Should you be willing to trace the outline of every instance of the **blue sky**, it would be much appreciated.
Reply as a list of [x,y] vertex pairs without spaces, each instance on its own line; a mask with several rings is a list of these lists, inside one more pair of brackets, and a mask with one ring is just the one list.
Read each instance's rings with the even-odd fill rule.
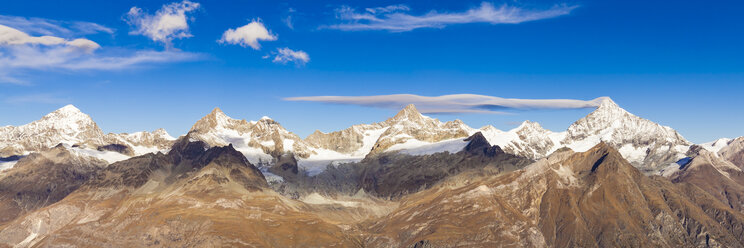
[[[105,132],[128,132],[166,128],[173,136],[185,133],[194,122],[217,106],[234,118],[255,120],[266,114],[303,137],[315,130],[334,131],[356,124],[381,121],[395,113],[395,109],[282,100],[292,96],[363,96],[397,94],[436,96],[462,93],[521,99],[567,99],[590,100],[607,95],[633,114],[673,127],[694,143],[744,135],[744,97],[744,17],[738,13],[744,5],[741,1],[719,1],[707,3],[692,1],[509,1],[326,1],[204,1],[184,2],[162,1],[41,1],[31,4],[21,1],[5,2],[0,12],[0,24],[29,36],[14,40],[0,39],[0,125],[21,125],[37,119],[46,113],[69,103],[90,114]],[[544,127],[558,132],[589,112],[591,108],[565,109],[507,109],[508,114],[482,113],[432,114],[441,120],[461,119],[475,128],[489,124],[507,130],[527,119],[540,122]],[[186,28],[167,30],[148,29],[165,5],[184,11]],[[41,39],[45,34],[59,39]],[[238,29],[254,22],[250,29]]]

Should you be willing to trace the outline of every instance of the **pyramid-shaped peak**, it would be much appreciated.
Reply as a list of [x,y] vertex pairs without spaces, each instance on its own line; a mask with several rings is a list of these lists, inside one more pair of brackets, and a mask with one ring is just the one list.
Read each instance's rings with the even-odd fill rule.
[[393,119],[398,120],[408,119],[411,120],[415,120],[423,118],[423,116],[417,109],[414,104],[410,104],[397,113]]
[[518,128],[519,129],[531,128],[533,129],[537,128],[538,129],[542,129],[541,125],[537,122],[535,122],[528,120],[526,120],[522,122]]
[[408,104],[402,111],[414,112],[418,113],[418,111],[414,104]]
[[480,128],[478,129],[487,132],[501,132],[503,131],[497,128],[492,125],[487,125]]
[[230,117],[225,114],[219,107],[215,107],[206,117],[209,117],[215,119],[230,119]]
[[73,122],[82,120],[92,122],[92,119],[88,115],[83,113],[79,109],[74,106],[70,104],[56,110],[44,116],[41,120],[48,120],[54,122],[60,122],[63,120],[69,121],[73,121]]
[[69,104],[53,112],[68,113],[81,113],[81,112],[78,108],[71,104]]
[[219,107],[215,107],[211,112],[210,114],[216,114],[220,113],[224,114],[224,113]]
[[609,97],[602,97],[594,100],[600,102],[598,108],[588,115],[591,116],[595,116],[605,118],[614,118],[623,116],[632,115],[629,112],[622,108]]
[[208,130],[217,127],[223,127],[227,125],[232,119],[228,116],[219,108],[215,107],[210,113],[203,117],[195,123],[192,127],[191,131],[200,130],[205,131],[203,130]]
[[613,101],[610,97],[601,97],[596,99],[597,100],[600,102],[599,107],[600,108],[619,108],[619,105]]

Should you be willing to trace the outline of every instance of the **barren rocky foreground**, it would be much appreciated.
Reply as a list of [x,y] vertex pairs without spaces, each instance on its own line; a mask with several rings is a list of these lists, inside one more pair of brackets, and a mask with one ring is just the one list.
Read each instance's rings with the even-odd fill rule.
[[[148,154],[102,167],[93,161],[75,161],[72,155],[59,148],[24,158],[0,179],[3,189],[1,197],[3,204],[0,241],[6,247],[207,247],[222,246],[257,247],[641,247],[744,247],[744,215],[739,201],[725,201],[711,184],[680,176],[673,180],[659,176],[646,176],[630,164],[612,146],[602,143],[585,152],[578,153],[565,148],[535,162],[504,153],[496,146],[491,146],[478,134],[469,139],[469,148],[456,154],[442,153],[413,158],[394,154],[378,155],[353,167],[362,169],[343,179],[333,179],[332,175],[319,175],[327,184],[320,184],[299,174],[281,184],[269,185],[260,171],[231,146],[209,147],[203,142],[181,137],[168,153]],[[397,167],[380,165],[380,160],[415,165],[411,158],[426,162],[439,170],[409,170],[405,173],[396,172]],[[709,161],[711,156],[696,156],[691,163],[693,168],[702,161]],[[724,186],[726,195],[743,193],[740,188]],[[313,191],[290,190],[313,186]],[[59,168],[78,168],[64,171],[51,171]]]

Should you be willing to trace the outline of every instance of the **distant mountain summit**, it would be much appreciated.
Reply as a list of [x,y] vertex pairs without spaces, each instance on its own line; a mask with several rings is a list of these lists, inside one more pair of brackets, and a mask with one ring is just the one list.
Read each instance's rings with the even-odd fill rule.
[[597,109],[585,117],[572,124],[566,131],[566,136],[562,143],[569,147],[579,150],[590,147],[592,143],[603,141],[617,149],[634,165],[649,169],[665,165],[669,162],[674,162],[684,154],[692,143],[683,138],[678,132],[669,127],[660,125],[651,121],[634,115],[621,108],[608,97]]
[[651,121],[634,115],[621,108],[611,98],[606,98],[596,110],[575,122],[564,132],[555,133],[544,129],[536,123],[527,121],[515,129],[505,132],[499,130],[492,127],[486,127],[482,130],[491,143],[502,146],[505,151],[534,159],[542,158],[562,147],[567,147],[578,152],[583,152],[603,141],[617,150],[635,166],[647,172],[657,170],[684,157],[684,154],[692,143],[688,141],[672,128],[660,125]]
[[[30,153],[44,151],[60,144],[79,150],[80,154],[99,158],[111,162],[146,153],[167,150],[175,139],[168,134],[164,129],[159,129],[153,132],[140,132],[129,134],[118,134],[114,133],[104,134],[91,117],[72,105],[67,105],[46,115],[39,120],[20,126],[10,126],[0,127],[0,157],[6,157],[16,155],[25,155]],[[109,152],[121,153],[121,155],[113,155]]]
[[0,128],[0,156],[21,155],[50,148],[62,143],[70,145],[85,146],[94,148],[105,144],[105,136],[101,130],[91,118],[72,105],[67,105],[46,115],[39,120],[18,127],[8,126]]
[[446,122],[442,122],[437,119],[422,115],[413,104],[406,106],[406,107],[393,117],[388,119],[384,123],[388,128],[383,132],[370,152],[373,154],[388,150],[399,150],[414,147],[423,144],[432,143],[451,139],[468,137],[474,130],[461,121],[457,120]]
[[188,134],[191,138],[203,141],[210,146],[225,146],[231,144],[239,151],[243,153],[252,163],[267,162],[286,153],[290,153],[304,159],[313,153],[308,144],[307,144],[295,134],[288,131],[277,122],[268,117],[264,117],[257,121],[250,121],[234,119],[228,116],[217,107],[212,112],[202,118],[194,124]]
[[474,130],[459,120],[444,122],[422,115],[412,103],[385,121],[377,123],[356,125],[341,131],[329,133],[324,133],[317,131],[306,138],[308,142],[320,148],[332,150],[339,153],[364,157],[369,154],[374,154],[390,150],[400,150],[456,138],[464,138],[474,133]]

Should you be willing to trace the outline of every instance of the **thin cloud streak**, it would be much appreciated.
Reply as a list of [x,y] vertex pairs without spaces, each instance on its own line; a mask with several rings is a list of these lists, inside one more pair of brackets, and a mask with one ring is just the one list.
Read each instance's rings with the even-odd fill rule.
[[111,28],[95,23],[79,21],[61,21],[42,18],[30,18],[15,16],[0,15],[0,24],[13,27],[26,33],[37,35],[55,35],[67,37],[70,37],[90,34],[103,33],[113,34],[115,30]]
[[46,93],[44,94],[38,94],[26,95],[10,97],[5,99],[5,103],[12,104],[24,104],[28,103],[51,104],[65,104],[69,103],[73,100],[68,97],[61,97],[51,94]]
[[473,23],[505,24],[516,24],[525,22],[552,18],[569,14],[574,9],[579,6],[574,5],[570,6],[563,4],[554,6],[548,9],[540,10],[531,10],[504,4],[498,7],[488,2],[484,2],[478,7],[469,9],[463,12],[455,12],[451,13],[432,11],[422,15],[416,15],[408,14],[409,8],[404,5],[393,5],[385,7],[367,8],[363,12],[348,6],[344,6],[336,10],[336,18],[343,22],[337,24],[320,27],[348,31],[383,30],[395,32],[403,32],[421,28],[443,28],[449,25]]
[[505,98],[484,95],[470,94],[459,94],[436,96],[424,96],[409,94],[396,94],[392,95],[360,96],[307,96],[282,98],[286,101],[305,101],[347,105],[352,105],[391,109],[400,109],[409,104],[414,104],[420,112],[432,114],[448,114],[471,113],[494,114],[511,114],[505,110],[527,110],[550,109],[571,109],[594,108],[599,106],[608,97],[601,97],[590,100],[562,99],[527,99]]

